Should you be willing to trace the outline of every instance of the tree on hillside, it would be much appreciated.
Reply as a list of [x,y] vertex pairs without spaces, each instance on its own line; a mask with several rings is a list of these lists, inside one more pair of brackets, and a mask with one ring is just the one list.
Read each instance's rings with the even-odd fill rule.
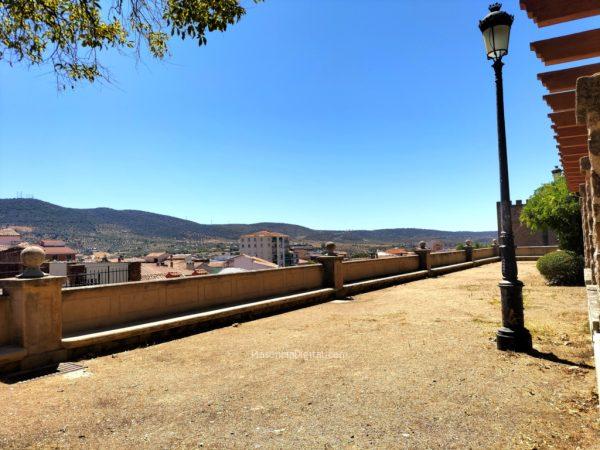
[[[57,77],[59,88],[69,87],[82,80],[93,82],[98,79],[109,79],[108,71],[101,63],[102,53],[109,49],[125,50],[130,49],[139,58],[141,51],[145,46],[153,57],[162,58],[168,54],[168,41],[173,36],[195,39],[199,45],[207,44],[206,32],[223,31],[240,20],[247,11],[240,0],[0,0],[0,59],[10,64],[47,65],[51,66]],[[256,3],[263,0],[247,0]]]
[[578,197],[570,192],[564,177],[560,177],[550,183],[544,184],[536,190],[523,209],[519,220],[533,231],[552,229],[557,235],[559,242],[559,247],[564,250],[570,250],[578,254],[583,255],[583,239],[580,206]]

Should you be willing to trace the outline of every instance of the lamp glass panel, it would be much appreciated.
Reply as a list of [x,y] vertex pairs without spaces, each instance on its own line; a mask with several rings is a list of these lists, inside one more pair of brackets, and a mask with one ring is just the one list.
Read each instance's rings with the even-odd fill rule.
[[510,26],[506,25],[497,25],[486,29],[483,33],[487,56],[492,59],[497,59],[503,57],[508,53],[508,49],[510,32]]

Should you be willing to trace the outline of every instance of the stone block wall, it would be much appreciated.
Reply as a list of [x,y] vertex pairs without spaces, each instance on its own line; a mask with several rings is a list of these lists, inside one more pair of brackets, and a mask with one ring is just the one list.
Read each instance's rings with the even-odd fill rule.
[[[552,230],[533,232],[520,222],[520,217],[523,207],[527,204],[518,199],[516,203],[511,206],[512,224],[515,246],[553,246],[559,244],[555,233]],[[497,217],[498,229],[500,229],[500,203],[497,201]],[[497,239],[501,239],[499,235]]]
[[419,258],[415,255],[404,256],[376,259],[364,259],[345,261],[343,263],[343,277],[344,283],[354,282],[360,280],[369,279],[410,272],[418,270],[419,266]]
[[189,277],[110,285],[69,288],[63,290],[62,310],[65,335],[92,329],[98,329],[137,321],[150,320],[174,314],[205,309],[209,308],[321,288],[323,284],[323,268],[319,265],[313,265],[242,273]]

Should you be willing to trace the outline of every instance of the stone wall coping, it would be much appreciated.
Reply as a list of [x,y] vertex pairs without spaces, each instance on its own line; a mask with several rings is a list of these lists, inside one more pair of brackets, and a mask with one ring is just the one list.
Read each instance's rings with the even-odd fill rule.
[[5,282],[16,283],[26,283],[29,285],[40,285],[47,284],[52,281],[59,280],[64,281],[68,278],[63,276],[46,275],[46,276],[38,278],[19,278],[15,277],[7,278],[0,279],[0,286]]

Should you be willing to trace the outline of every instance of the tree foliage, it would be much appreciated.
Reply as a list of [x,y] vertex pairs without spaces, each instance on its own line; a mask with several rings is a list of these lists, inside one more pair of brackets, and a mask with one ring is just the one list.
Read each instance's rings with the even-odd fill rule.
[[[475,249],[489,248],[493,247],[491,243],[484,243],[477,241],[472,243],[472,248]],[[466,245],[464,244],[466,243],[460,243],[455,246],[456,251],[457,250],[465,250]]]
[[544,184],[536,190],[523,209],[520,218],[521,222],[533,231],[552,229],[556,234],[559,241],[559,247],[564,250],[569,250],[583,255],[583,238],[579,198],[569,191],[564,177],[560,177],[550,183]]
[[[8,0],[0,0],[0,59],[10,64],[21,63],[32,65],[50,65],[56,74],[59,87],[73,86],[78,81],[85,80],[92,82],[98,79],[109,79],[108,71],[101,63],[102,53],[108,49],[131,50],[138,56],[145,46],[153,57],[162,58],[168,54],[168,41],[173,36],[193,39],[200,45],[206,45],[208,32],[223,31],[240,20],[246,12],[241,0]],[[247,0],[256,3],[263,0]]]

